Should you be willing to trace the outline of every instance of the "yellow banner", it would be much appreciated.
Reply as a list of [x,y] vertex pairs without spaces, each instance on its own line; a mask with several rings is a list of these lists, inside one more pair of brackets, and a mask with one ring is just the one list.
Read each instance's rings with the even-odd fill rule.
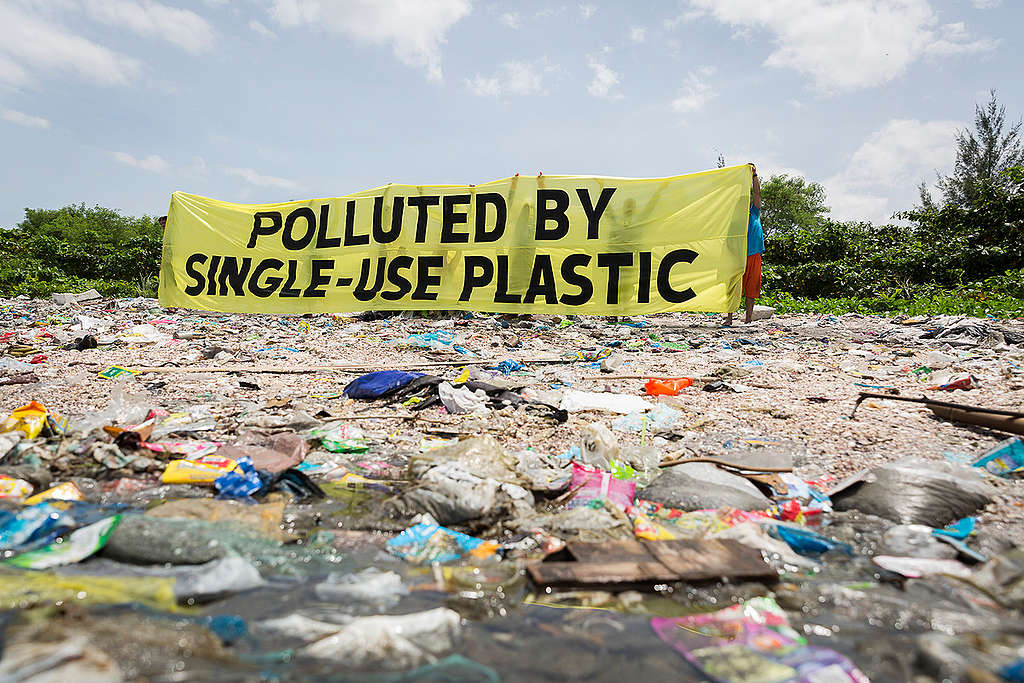
[[234,204],[179,192],[173,193],[164,235],[159,294],[160,305],[230,312],[290,313],[378,310],[466,310],[498,312],[626,315],[675,311],[729,311],[738,305],[745,260],[752,169],[746,165],[672,177],[648,179],[572,176],[515,177],[474,186],[427,186],[391,185],[343,197],[260,205]]

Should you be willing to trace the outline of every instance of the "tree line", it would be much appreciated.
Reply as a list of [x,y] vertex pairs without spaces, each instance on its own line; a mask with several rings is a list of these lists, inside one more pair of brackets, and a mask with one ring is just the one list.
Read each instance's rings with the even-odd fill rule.
[[162,248],[162,228],[155,217],[145,216],[139,218],[122,215],[118,210],[81,204],[54,209],[25,209],[25,219],[14,228],[0,233],[0,296],[12,297],[23,294],[33,297],[45,297],[54,292],[77,292],[95,288],[104,295],[120,297],[155,296]]
[[1022,122],[1010,123],[994,91],[986,105],[976,105],[974,127],[960,130],[955,135],[955,156],[952,173],[936,178],[937,198],[923,181],[919,186],[920,204],[894,215],[891,224],[877,225],[862,221],[838,221],[831,218],[824,187],[801,177],[777,175],[762,184],[762,222],[766,237],[764,288],[769,302],[790,310],[881,312],[906,311],[1024,316],[1024,145],[1021,140]]
[[[762,221],[766,238],[764,291],[766,301],[786,311],[857,312],[902,312],[1024,315],[1024,144],[1021,119],[1012,123],[993,91],[987,104],[976,105],[973,127],[957,131],[952,172],[936,179],[937,196],[921,181],[918,205],[894,215],[891,223],[877,226],[865,221],[839,221],[831,218],[825,188],[800,176],[775,175],[762,183]],[[161,228],[155,216],[129,217],[115,210],[81,204],[54,209],[25,209],[25,219],[14,228],[0,231],[0,296],[47,296],[54,291],[83,291],[92,287],[109,296],[155,296],[161,255]]]

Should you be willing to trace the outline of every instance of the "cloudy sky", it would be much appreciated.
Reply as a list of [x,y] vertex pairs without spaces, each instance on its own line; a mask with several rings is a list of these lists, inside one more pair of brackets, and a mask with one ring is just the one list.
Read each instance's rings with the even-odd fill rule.
[[515,174],[585,174],[642,177],[672,175],[713,167],[720,152],[730,165],[754,160],[763,173],[794,172],[825,185],[835,216],[883,221],[916,201],[916,185],[951,165],[953,132],[971,121],[973,106],[995,87],[1014,119],[1024,113],[1019,32],[1024,23],[1024,4],[1018,0],[638,0],[631,2],[502,2],[466,0],[0,0],[0,227],[21,221],[24,207],[54,207],[81,202],[119,208],[130,214],[166,214],[170,193],[177,189],[231,201],[266,202],[341,195],[387,183],[478,183]]

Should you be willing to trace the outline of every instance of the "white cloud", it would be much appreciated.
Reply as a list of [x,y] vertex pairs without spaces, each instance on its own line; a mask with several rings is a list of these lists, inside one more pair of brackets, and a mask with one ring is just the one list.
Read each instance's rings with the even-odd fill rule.
[[972,3],[975,8],[984,10],[987,9],[991,9],[999,6],[1002,2],[1002,0],[972,0]]
[[249,21],[248,26],[252,31],[266,38],[276,39],[277,35],[262,23],[254,19]]
[[520,95],[536,94],[542,91],[542,82],[544,74],[553,71],[554,67],[548,66],[546,58],[533,63],[511,61],[502,64],[500,70],[505,84],[502,89],[509,94]]
[[286,190],[299,190],[303,187],[294,181],[283,178],[273,176],[263,175],[250,168],[238,168],[228,167],[223,169],[226,174],[239,177],[249,184],[259,187],[268,187]]
[[684,114],[698,111],[704,108],[717,94],[708,83],[706,79],[710,78],[715,72],[715,67],[705,66],[689,74],[684,81],[681,94],[671,102],[671,107],[673,111]]
[[643,27],[632,27],[630,31],[630,39],[634,42],[641,43],[645,41],[647,29]]
[[588,57],[588,65],[595,75],[587,88],[588,93],[595,97],[606,99],[619,99],[623,98],[623,94],[616,92],[616,88],[620,83],[620,78],[617,72],[608,67],[604,62],[592,56]]
[[204,158],[196,156],[192,164],[182,169],[182,173],[187,177],[203,179],[209,176],[208,166]]
[[767,66],[793,69],[811,77],[819,89],[827,92],[848,91],[880,85],[901,77],[912,64],[925,57],[972,53],[992,49],[996,43],[988,40],[972,40],[962,23],[941,24],[929,0],[730,0],[689,0],[691,7],[740,30],[763,29],[774,36],[775,48],[763,63]]
[[215,43],[215,33],[211,25],[199,15],[190,10],[171,7],[152,0],[84,0],[84,9],[90,17],[99,22],[124,28],[143,36],[162,39],[175,45],[190,53],[196,54],[211,50]]
[[0,107],[0,119],[18,125],[31,128],[46,129],[50,128],[50,121],[44,118],[28,114],[15,110],[4,107]]
[[953,163],[955,147],[954,136],[956,130],[963,127],[963,123],[949,120],[925,121],[909,119],[893,119],[869,135],[856,151],[846,160],[839,172],[823,180],[792,166],[785,156],[751,146],[731,148],[723,152],[728,166],[754,162],[762,179],[781,174],[803,177],[809,181],[821,182],[826,191],[826,202],[832,209],[830,216],[838,220],[867,220],[878,224],[890,222],[893,213],[910,208],[919,201],[918,186],[922,180],[933,184],[937,172],[947,173]]
[[[728,166],[735,166],[750,163],[755,164],[759,175],[763,180],[776,175],[783,175],[803,177],[808,177],[802,170],[795,168],[780,160],[773,154],[748,148],[731,148],[722,153]],[[714,149],[715,154],[719,154],[719,150]]]
[[512,29],[519,29],[521,26],[521,18],[518,12],[508,12],[502,14],[499,18],[501,23]]
[[271,13],[282,26],[291,27],[310,25],[322,27],[330,32],[374,45],[390,44],[397,58],[405,64],[426,69],[428,80],[442,81],[441,48],[448,30],[471,11],[471,0],[433,0],[427,3],[420,0],[392,0],[386,3],[379,0],[348,0],[344,2],[333,2],[329,0],[274,0]]
[[[0,52],[0,84],[20,85],[26,83],[29,79],[28,71],[20,64]],[[0,36],[3,32],[3,28],[0,26]],[[4,48],[0,43],[0,51]]]
[[704,16],[706,14],[701,10],[695,10],[691,9],[669,18],[663,20],[662,25],[667,30],[673,29],[679,25],[692,22]]
[[593,16],[597,10],[596,6],[588,3],[581,3],[578,5],[582,18],[586,20]]
[[161,173],[169,169],[170,165],[161,157],[154,154],[141,159],[135,157],[130,154],[119,151],[109,152],[113,158],[120,163],[143,170],[152,172]]
[[502,91],[501,84],[497,77],[485,77],[478,74],[473,79],[466,79],[466,83],[471,92],[476,95],[486,97],[499,97]]
[[50,17],[45,17],[18,7],[12,3],[0,2],[0,84],[18,86],[29,85],[38,75],[59,72],[69,72],[104,85],[125,85],[137,76],[141,68],[138,61],[70,32]]
[[543,92],[543,79],[545,74],[557,71],[556,67],[548,64],[547,59],[543,58],[534,62],[516,61],[509,61],[501,64],[494,76],[488,77],[477,74],[474,78],[465,80],[467,85],[473,94],[486,97],[498,97],[504,94],[509,95],[529,95]]
[[933,182],[936,171],[950,168],[954,157],[954,132],[963,126],[960,122],[945,120],[924,122],[912,119],[893,119],[880,129],[871,134],[852,156],[847,165],[841,172],[824,181],[823,185],[827,188],[835,217],[842,219],[862,219],[886,223],[894,212],[910,208],[918,201],[918,186],[921,181]]

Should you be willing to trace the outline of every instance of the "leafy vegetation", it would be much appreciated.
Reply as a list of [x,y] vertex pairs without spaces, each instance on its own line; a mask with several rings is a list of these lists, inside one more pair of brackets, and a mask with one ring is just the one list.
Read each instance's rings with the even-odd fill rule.
[[782,231],[766,242],[764,288],[767,300],[788,311],[936,314],[934,313],[1010,316],[1024,315],[1024,167],[1015,167],[1006,171],[1000,182],[981,181],[973,198],[965,205],[947,204],[940,208],[919,208],[899,214],[907,224],[876,226],[866,223],[823,220],[815,226]]
[[993,96],[984,107],[976,107],[975,131],[963,130],[956,133],[957,153],[953,175],[939,179],[941,205],[923,188],[921,205],[893,216],[902,222],[879,226],[864,222],[830,220],[823,190],[815,184],[777,175],[762,185],[763,211],[766,233],[764,288],[766,302],[788,312],[948,314],[1007,317],[1024,316],[1024,152],[1020,138],[1021,122],[1007,128],[1004,109]]
[[[921,205],[894,216],[901,222],[879,226],[865,222],[832,220],[823,186],[796,176],[776,175],[762,184],[762,220],[766,235],[763,301],[783,312],[949,314],[1007,317],[1024,317],[1024,151],[1020,137],[1022,122],[1007,127],[1005,111],[993,97],[984,107],[976,107],[975,130],[957,132],[957,155],[953,175],[939,179],[940,203],[923,191]],[[0,230],[0,296],[46,296],[56,291],[83,291],[92,287],[109,296],[156,296],[162,231],[154,217],[128,218],[114,210],[82,205],[52,210],[26,209],[25,219],[13,230]]]
[[[955,136],[956,156],[954,171],[951,175],[939,178],[937,183],[945,205],[966,206],[976,199],[983,185],[987,183],[1000,185],[1005,182],[1006,172],[1012,167],[1024,165],[1024,141],[1021,137],[1021,131],[1024,121],[1020,120],[1007,128],[1005,107],[998,104],[996,93],[992,90],[989,102],[983,107],[975,105],[975,130],[959,130]],[[923,182],[920,188],[922,207],[932,209],[936,208],[935,202]]]
[[825,220],[830,209],[826,204],[826,191],[820,184],[806,181],[802,176],[774,175],[762,184],[762,197],[761,220],[766,239],[770,240],[778,234],[813,228],[819,225]]
[[757,301],[762,304],[774,307],[779,313],[803,313],[841,315],[847,313],[857,313],[869,315],[891,315],[902,314],[914,316],[955,315],[999,318],[1003,319],[1024,317],[1024,299],[1004,296],[979,295],[975,298],[966,298],[955,292],[944,292],[918,295],[913,298],[891,297],[832,297],[810,298],[795,297],[787,292],[774,293],[770,292]]
[[150,217],[136,218],[125,216],[114,210],[100,207],[88,208],[83,204],[53,210],[25,209],[25,219],[15,228],[0,232],[0,295],[43,297],[55,292],[82,291],[93,288],[108,296],[155,296],[161,251],[162,231],[156,220]]

